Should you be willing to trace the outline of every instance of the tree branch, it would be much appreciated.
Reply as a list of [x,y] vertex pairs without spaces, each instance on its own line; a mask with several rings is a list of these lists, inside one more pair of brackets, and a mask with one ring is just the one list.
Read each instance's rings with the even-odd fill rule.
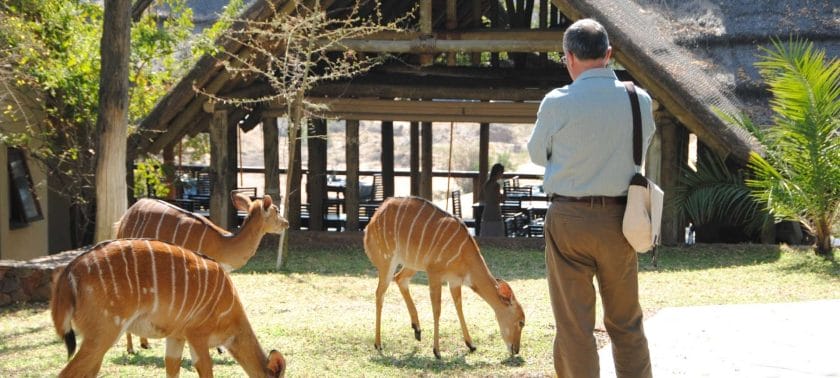
[[131,10],[131,14],[132,22],[138,22],[142,16],[145,10],[149,7],[153,0],[136,0],[133,5]]

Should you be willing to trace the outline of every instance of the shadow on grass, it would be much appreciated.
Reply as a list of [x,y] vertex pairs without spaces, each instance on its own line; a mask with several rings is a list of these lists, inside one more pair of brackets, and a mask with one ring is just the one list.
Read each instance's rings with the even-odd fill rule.
[[[29,342],[23,345],[14,346],[10,347],[4,346],[0,346],[0,356],[5,355],[10,353],[21,352],[40,349],[47,347],[56,348],[60,348],[66,352],[66,349],[63,342],[56,337],[48,340],[42,340],[33,343]],[[10,338],[5,335],[3,337],[8,340]],[[22,336],[24,334],[18,334],[18,336]]]
[[840,249],[834,249],[833,259],[828,259],[816,255],[811,247],[794,252],[796,253],[795,260],[785,264],[778,269],[786,273],[801,273],[806,272],[828,279],[840,279],[840,253]]
[[731,244],[699,244],[689,247],[660,247],[657,252],[658,267],[654,267],[652,263],[652,254],[639,254],[639,271],[658,271],[662,272],[679,271],[691,271],[777,263],[781,256],[781,247],[777,245]]
[[[32,334],[36,334],[43,331],[48,327],[44,326],[39,326],[37,327],[29,327],[17,328],[13,331],[9,333],[2,334],[2,338],[6,341],[11,339],[20,337]],[[58,342],[61,341],[56,337],[55,341]],[[52,326],[50,327],[50,331],[52,331]],[[55,334],[52,332],[50,332],[50,334]]]
[[402,354],[379,352],[377,355],[370,358],[371,362],[387,367],[392,367],[399,368],[403,373],[413,369],[414,374],[408,373],[408,375],[431,373],[439,373],[457,371],[468,371],[485,368],[492,364],[483,362],[468,364],[466,358],[468,351],[462,352],[456,355],[445,356],[439,360],[434,357],[431,349],[423,351],[416,347],[410,353]]
[[[153,347],[149,350],[143,351],[133,354],[123,353],[118,356],[114,357],[110,360],[112,364],[128,366],[154,366],[160,368],[165,368],[163,348],[155,348]],[[214,348],[211,352],[211,356],[214,366],[219,365],[225,366],[238,364],[231,358],[225,358],[221,357],[216,353]],[[190,359],[186,358],[181,360],[181,368],[186,370],[193,371],[192,363]],[[186,349],[184,354],[189,354]]]

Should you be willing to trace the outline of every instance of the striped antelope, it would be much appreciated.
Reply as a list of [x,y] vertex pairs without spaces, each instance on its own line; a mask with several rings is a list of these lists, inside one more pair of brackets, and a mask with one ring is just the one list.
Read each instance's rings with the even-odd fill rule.
[[[64,339],[71,360],[60,373],[59,377],[95,377],[100,368],[103,356],[124,331],[147,337],[166,338],[166,352],[165,365],[167,376],[178,376],[184,343],[189,343],[194,366],[200,377],[212,377],[212,362],[208,348],[224,346],[250,377],[283,377],[285,368],[285,360],[280,352],[272,350],[267,357],[258,342],[228,274],[218,263],[175,245],[148,239],[121,239],[101,243],[77,257],[58,275],[53,284],[51,303],[51,316],[58,335]],[[76,332],[82,336],[82,342],[76,355]]]
[[[255,253],[262,238],[267,233],[280,233],[288,228],[288,222],[281,215],[277,207],[273,205],[271,197],[267,195],[252,202],[249,197],[241,193],[231,192],[231,199],[236,209],[247,212],[247,216],[239,232],[235,235],[219,227],[201,215],[189,212],[164,201],[149,199],[141,199],[131,206],[115,226],[117,239],[128,238],[151,238],[167,242],[209,256],[220,264],[227,272],[244,266]],[[128,353],[134,353],[131,335],[127,334],[126,340]],[[141,338],[141,346],[148,349],[148,341]]]
[[[380,326],[384,295],[392,278],[396,281],[408,308],[416,339],[420,340],[420,329],[417,311],[409,292],[409,282],[417,271],[427,271],[434,319],[434,355],[440,360],[439,343],[439,327],[441,287],[443,281],[448,282],[458,315],[465,343],[471,352],[475,350],[468,332],[461,305],[461,285],[468,285],[493,308],[504,340],[511,354],[519,354],[521,332],[524,325],[524,313],[508,284],[493,277],[486,264],[474,239],[470,236],[466,227],[460,220],[447,213],[428,201],[420,198],[390,198],[382,204],[372,218],[365,230],[364,242],[366,254],[379,271],[379,280],[376,292],[376,313],[375,348],[381,350]],[[402,266],[401,270],[394,275],[398,266]]]

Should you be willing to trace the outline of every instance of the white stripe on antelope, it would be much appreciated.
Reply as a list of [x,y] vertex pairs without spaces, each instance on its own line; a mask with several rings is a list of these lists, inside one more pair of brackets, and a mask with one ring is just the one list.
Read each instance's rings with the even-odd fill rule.
[[[104,355],[124,331],[129,331],[144,337],[167,338],[165,365],[168,376],[178,376],[184,343],[189,342],[193,355],[193,363],[199,376],[212,376],[212,362],[208,348],[224,346],[250,377],[279,377],[284,375],[285,361],[281,353],[275,350],[265,355],[249,323],[229,276],[217,263],[193,252],[160,241],[145,239],[123,239],[101,243],[71,261],[54,281],[51,302],[51,316],[57,332],[64,340],[71,360],[60,373],[60,377],[94,377],[99,370]],[[109,265],[117,272],[125,271],[129,274],[103,274],[103,266]],[[77,332],[83,339],[75,356]],[[140,295],[130,295],[133,284]],[[140,277],[139,282],[132,283],[130,276]],[[172,317],[175,312],[189,315]],[[111,281],[102,286],[101,280]],[[198,288],[205,294],[199,295]],[[188,296],[196,299],[187,301]]]
[[[185,210],[164,201],[151,199],[140,199],[128,209],[119,222],[114,225],[116,238],[152,238],[183,247],[210,257],[219,263],[228,271],[243,267],[255,253],[263,236],[267,233],[280,233],[288,228],[288,222],[281,214],[269,195],[253,201],[243,193],[231,192],[231,199],[236,209],[247,212],[244,222],[238,233],[234,234],[219,227],[203,216]],[[127,349],[129,353],[134,353],[131,335],[127,334]],[[148,341],[141,339],[141,347],[148,348]]]
[[[461,305],[461,285],[468,285],[493,308],[504,340],[511,354],[519,354],[521,332],[524,325],[524,313],[508,284],[493,277],[486,264],[475,241],[461,221],[424,199],[413,198],[390,198],[381,205],[366,228],[364,239],[365,251],[370,260],[378,270],[379,278],[376,294],[375,348],[381,350],[380,326],[384,295],[392,279],[396,281],[408,308],[416,339],[420,340],[421,333],[417,311],[409,292],[409,281],[417,271],[427,271],[434,319],[434,354],[439,359],[439,327],[441,288],[443,281],[448,282],[460,322],[465,343],[471,352],[475,350],[468,332]],[[398,266],[403,266],[399,273],[394,274]]]

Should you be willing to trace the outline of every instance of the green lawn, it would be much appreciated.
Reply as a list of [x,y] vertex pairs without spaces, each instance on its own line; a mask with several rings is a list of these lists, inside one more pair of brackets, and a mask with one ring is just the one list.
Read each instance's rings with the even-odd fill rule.
[[[383,316],[383,353],[373,349],[375,271],[361,249],[334,248],[329,250],[293,250],[287,269],[279,274],[272,271],[275,256],[262,252],[233,277],[252,324],[265,349],[278,348],[287,357],[289,376],[535,376],[550,376],[552,372],[551,346],[554,328],[545,281],[543,253],[539,249],[513,250],[489,248],[484,251],[485,259],[496,276],[509,281],[526,312],[526,326],[523,332],[521,356],[513,358],[508,357],[490,307],[468,289],[464,293],[464,311],[477,351],[470,354],[463,343],[454,307],[446,289],[441,320],[441,361],[432,355],[432,320],[425,274],[414,277],[412,289],[420,315],[424,338],[419,342],[414,340],[407,311],[395,286],[388,289]],[[648,254],[640,256],[640,286],[642,303],[647,315],[654,316],[657,309],[665,307],[720,304],[789,302],[840,298],[840,264],[815,257],[810,250],[771,246],[739,245],[699,245],[689,248],[665,248],[660,251],[659,267],[652,267]],[[3,376],[55,376],[66,363],[66,350],[56,335],[45,304],[0,309],[0,368]],[[100,376],[163,376],[163,340],[152,340],[152,349],[128,356],[123,338],[106,355]],[[228,354],[214,354],[216,376],[242,377],[243,371]],[[186,350],[181,376],[196,376]],[[840,261],[840,254],[835,249],[835,261]]]

